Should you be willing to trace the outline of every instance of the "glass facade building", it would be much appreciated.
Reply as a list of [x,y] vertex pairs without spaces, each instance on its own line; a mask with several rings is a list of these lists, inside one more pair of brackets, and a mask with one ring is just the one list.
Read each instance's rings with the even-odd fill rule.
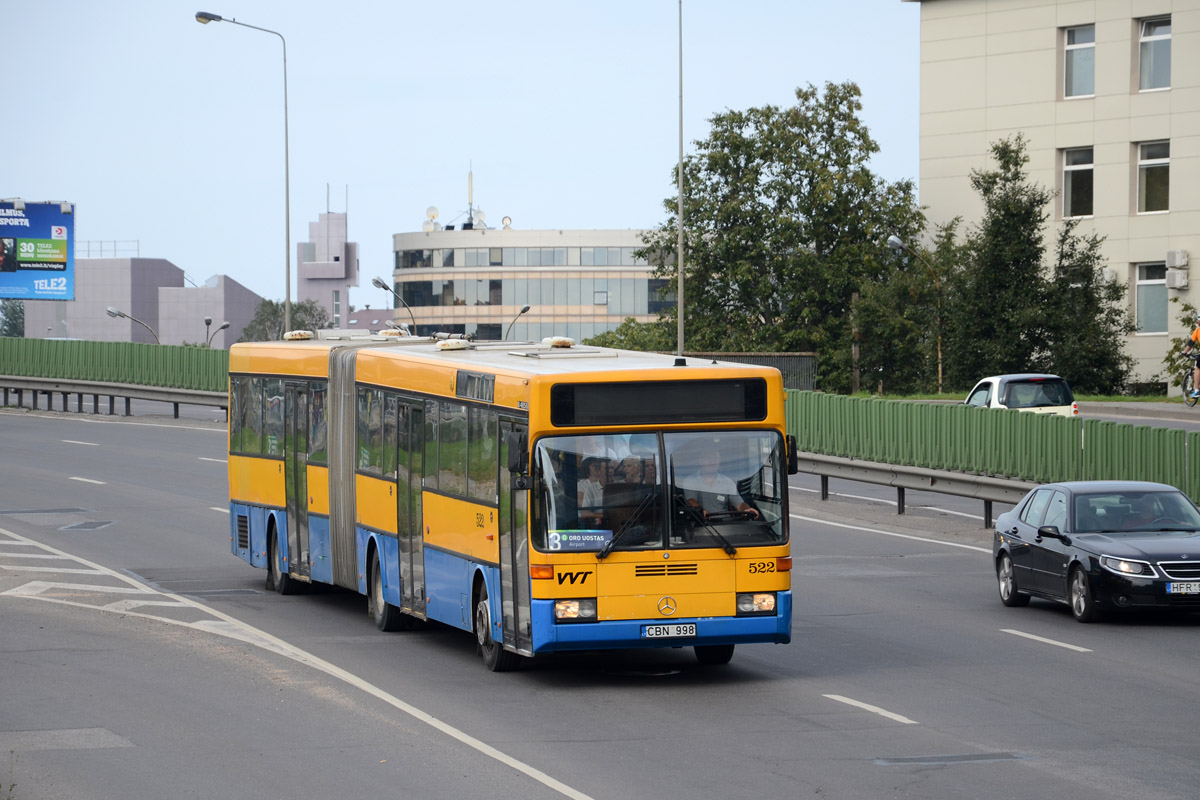
[[[475,228],[464,230],[449,229],[394,235],[393,289],[410,307],[421,335],[439,331],[472,335],[480,339],[503,339],[510,324],[509,340],[535,340],[554,335],[570,336],[578,341],[618,327],[629,316],[645,322],[657,319],[659,311],[676,303],[667,280],[654,276],[655,268],[636,254],[643,247],[641,230],[574,231]],[[401,308],[393,314],[396,321],[407,322],[408,313]],[[519,314],[525,304],[531,307],[527,313]]]

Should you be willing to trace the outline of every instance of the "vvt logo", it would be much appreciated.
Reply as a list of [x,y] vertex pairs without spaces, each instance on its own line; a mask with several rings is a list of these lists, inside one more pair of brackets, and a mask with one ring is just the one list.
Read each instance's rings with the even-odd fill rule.
[[560,586],[569,581],[572,586],[577,583],[581,585],[585,584],[587,579],[592,574],[592,570],[579,572],[562,572],[558,574],[558,582]]

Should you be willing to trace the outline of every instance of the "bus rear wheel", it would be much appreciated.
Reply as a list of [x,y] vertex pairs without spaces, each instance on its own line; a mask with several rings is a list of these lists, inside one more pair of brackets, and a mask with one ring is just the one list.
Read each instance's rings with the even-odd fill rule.
[[373,550],[371,559],[369,575],[370,579],[368,590],[368,612],[380,631],[388,632],[400,630],[403,626],[402,619],[403,615],[399,608],[387,602],[384,597],[381,566],[377,550]]
[[298,593],[300,589],[299,583],[282,570],[279,560],[279,551],[276,528],[272,526],[269,531],[268,540],[268,566],[267,591],[273,590],[282,595],[290,595]]
[[722,645],[695,646],[694,649],[697,660],[704,665],[723,665],[729,663],[734,653],[735,646],[734,644]]
[[490,606],[486,584],[481,584],[475,610],[474,623],[478,646],[478,651],[481,655],[485,665],[490,671],[501,672],[515,669],[519,663],[519,656],[504,649],[502,644],[493,639],[491,632]]

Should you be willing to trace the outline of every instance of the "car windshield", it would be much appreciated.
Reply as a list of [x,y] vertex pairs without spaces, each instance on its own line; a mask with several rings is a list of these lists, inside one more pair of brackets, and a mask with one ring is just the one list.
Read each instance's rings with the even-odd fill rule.
[[782,439],[775,431],[739,431],[715,433],[614,434],[548,437],[538,441],[534,454],[535,479],[533,541],[535,548],[548,551],[604,552],[667,548],[732,547],[772,545],[785,542]]
[[1190,534],[1200,531],[1200,513],[1187,497],[1180,492],[1147,492],[1132,491],[1076,495],[1074,499],[1074,530],[1079,533],[1098,532],[1110,533],[1121,532],[1180,532]]
[[1068,384],[1060,378],[1031,378],[1008,381],[1005,385],[1003,403],[1008,408],[1026,408],[1053,407],[1070,405],[1074,399]]

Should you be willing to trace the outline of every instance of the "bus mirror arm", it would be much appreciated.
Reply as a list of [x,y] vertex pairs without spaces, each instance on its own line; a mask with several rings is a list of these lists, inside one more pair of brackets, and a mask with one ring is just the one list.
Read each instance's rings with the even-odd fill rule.
[[785,441],[787,460],[787,471],[790,476],[799,473],[799,465],[796,436],[790,434],[785,436]]
[[507,449],[507,468],[514,479],[514,487],[520,489],[528,488],[529,459],[528,448],[528,442],[525,434],[521,432],[510,432],[505,435],[505,442]]

